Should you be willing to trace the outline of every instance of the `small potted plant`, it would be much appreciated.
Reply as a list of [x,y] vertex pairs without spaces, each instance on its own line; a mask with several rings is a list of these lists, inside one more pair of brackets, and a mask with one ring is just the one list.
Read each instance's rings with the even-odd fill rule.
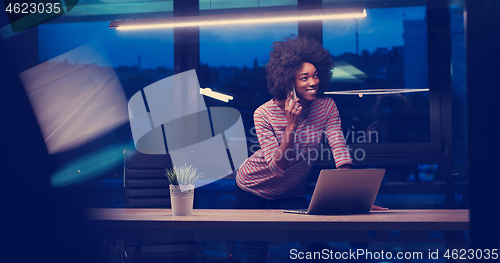
[[195,187],[194,184],[196,180],[203,176],[201,173],[198,174],[193,166],[187,165],[185,164],[180,166],[175,166],[171,169],[167,169],[165,174],[168,179],[170,183],[170,196],[172,212],[172,216],[187,216],[192,214],[193,203],[194,197],[194,191]]

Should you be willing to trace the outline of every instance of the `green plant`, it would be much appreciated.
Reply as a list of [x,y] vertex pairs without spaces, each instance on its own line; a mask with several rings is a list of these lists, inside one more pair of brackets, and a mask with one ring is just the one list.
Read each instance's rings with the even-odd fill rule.
[[174,166],[174,167],[170,169],[166,169],[166,173],[165,174],[169,181],[171,185],[193,185],[197,179],[201,178],[202,177],[202,173],[197,174],[196,170],[193,166],[184,164],[185,165],[178,166]]

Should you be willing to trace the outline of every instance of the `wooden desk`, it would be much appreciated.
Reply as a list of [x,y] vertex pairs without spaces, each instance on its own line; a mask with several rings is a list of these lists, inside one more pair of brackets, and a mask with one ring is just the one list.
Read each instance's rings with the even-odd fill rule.
[[[87,215],[91,229],[94,229],[99,237],[111,239],[151,239],[174,240],[233,241],[295,241],[368,242],[448,242],[452,241],[462,244],[466,242],[463,232],[469,229],[469,215],[468,210],[399,210],[377,211],[360,215],[318,216],[283,213],[282,210],[214,210],[195,209],[192,216],[178,217],[172,217],[170,209],[88,209]],[[431,235],[430,231],[443,231],[444,235],[436,237]]]

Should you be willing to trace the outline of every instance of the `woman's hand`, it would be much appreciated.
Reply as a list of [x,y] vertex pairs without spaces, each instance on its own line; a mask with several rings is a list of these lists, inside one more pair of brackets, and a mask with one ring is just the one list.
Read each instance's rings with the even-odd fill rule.
[[299,102],[299,98],[293,99],[292,100],[293,95],[292,94],[294,93],[290,93],[286,101],[285,102],[285,112],[287,120],[287,129],[289,129],[289,131],[295,131],[298,125],[300,120],[300,116],[302,109],[302,107]]
[[372,205],[372,210],[390,210],[387,208],[381,207],[376,205]]

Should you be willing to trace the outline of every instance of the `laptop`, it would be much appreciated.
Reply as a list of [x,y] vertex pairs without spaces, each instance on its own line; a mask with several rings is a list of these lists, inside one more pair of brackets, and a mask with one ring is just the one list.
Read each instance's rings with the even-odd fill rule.
[[376,197],[386,169],[333,169],[331,170],[322,170],[320,174],[308,209],[298,210],[283,210],[287,213],[295,213],[315,215],[355,214],[364,213],[368,213],[371,209]]

